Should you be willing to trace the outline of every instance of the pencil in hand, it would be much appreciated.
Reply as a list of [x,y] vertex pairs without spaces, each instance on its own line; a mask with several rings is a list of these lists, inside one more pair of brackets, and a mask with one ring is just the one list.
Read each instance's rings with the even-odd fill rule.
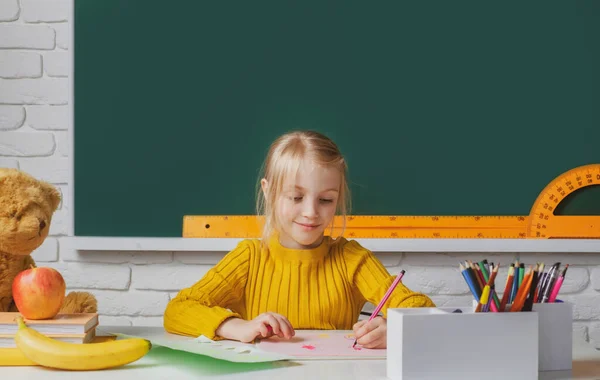
[[[385,303],[386,303],[391,294],[403,277],[405,273],[405,269],[404,271],[403,269],[393,282],[387,291],[384,296],[375,309],[368,320],[369,321],[370,321],[377,316],[380,311]],[[354,348],[357,343],[357,338],[356,338],[352,346]]]

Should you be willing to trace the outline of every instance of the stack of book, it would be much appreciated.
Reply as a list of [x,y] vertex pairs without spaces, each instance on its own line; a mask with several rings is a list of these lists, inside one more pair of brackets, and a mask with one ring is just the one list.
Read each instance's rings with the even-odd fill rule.
[[[58,314],[53,319],[39,320],[34,320],[24,319],[27,326],[51,338],[67,342],[78,343],[89,343],[96,337],[96,328],[98,324],[98,313],[78,313],[76,314]],[[15,318],[21,314],[17,312],[0,312],[0,348],[8,348],[17,347],[14,338],[18,328]]]

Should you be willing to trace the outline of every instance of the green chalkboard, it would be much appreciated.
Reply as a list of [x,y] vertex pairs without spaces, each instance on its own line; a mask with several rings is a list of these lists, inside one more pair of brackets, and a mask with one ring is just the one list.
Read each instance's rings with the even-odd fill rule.
[[[528,215],[533,202],[546,185],[562,173],[577,166],[600,162],[600,1],[520,1],[498,2],[467,1],[327,2],[239,1],[75,0],[74,93],[74,204],[76,236],[181,236],[183,215],[254,214],[255,189],[259,168],[269,145],[276,136],[293,129],[317,129],[333,138],[347,157],[354,215]],[[600,214],[600,191],[592,186],[562,207],[562,212]]]

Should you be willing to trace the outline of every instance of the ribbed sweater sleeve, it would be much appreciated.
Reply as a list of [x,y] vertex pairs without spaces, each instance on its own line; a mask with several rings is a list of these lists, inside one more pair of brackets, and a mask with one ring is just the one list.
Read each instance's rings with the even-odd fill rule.
[[218,263],[213,267],[197,282],[190,287],[181,290],[168,304],[164,314],[164,327],[166,331],[177,334],[197,337],[203,335],[211,339],[220,339],[215,333],[221,323],[231,317],[240,317],[240,314],[230,309],[242,299],[248,276],[250,254],[254,248],[251,242],[243,240]]
[[[357,290],[365,300],[377,306],[393,282],[395,277],[390,274],[374,254],[369,250],[364,248],[357,242],[352,240],[347,243],[344,248],[351,280]],[[415,292],[406,287],[401,281],[397,286],[390,296],[388,300],[381,310],[384,316],[387,317],[387,308],[395,308],[435,307],[435,305],[429,297],[421,293]]]

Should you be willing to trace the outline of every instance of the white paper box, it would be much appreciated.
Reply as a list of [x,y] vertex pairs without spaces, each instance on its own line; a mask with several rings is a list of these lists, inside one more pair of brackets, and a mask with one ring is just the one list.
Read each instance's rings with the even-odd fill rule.
[[538,313],[474,313],[471,308],[461,308],[462,313],[452,313],[457,307],[449,308],[426,308],[388,309],[387,336],[387,378],[394,380],[431,379],[477,379],[538,379]]
[[[539,350],[538,356],[539,360],[539,371],[572,370],[572,350],[573,308],[572,304],[565,302],[557,302],[555,303],[534,303],[532,307],[532,311],[538,314],[538,322],[539,330],[538,334],[539,340],[538,346]],[[477,307],[477,302],[473,301],[473,310]],[[510,309],[511,304],[507,304],[506,310]]]
[[563,302],[564,303],[533,303],[532,310],[538,314],[539,332],[539,371],[568,370],[572,370],[572,332],[573,326],[572,313],[572,304]]

